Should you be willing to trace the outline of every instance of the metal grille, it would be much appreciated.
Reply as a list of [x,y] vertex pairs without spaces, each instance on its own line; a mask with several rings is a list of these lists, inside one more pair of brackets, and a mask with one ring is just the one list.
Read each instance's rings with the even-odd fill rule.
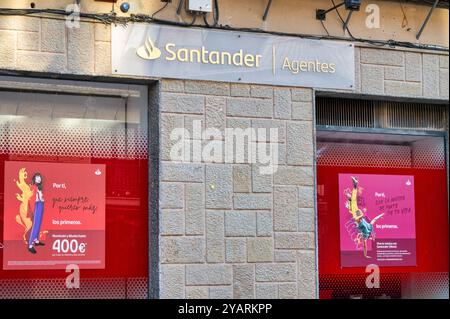
[[447,111],[448,105],[442,105],[385,101],[376,101],[322,97],[318,97],[316,101],[316,111],[317,125],[368,128],[409,129],[413,130],[444,131],[447,126]]
[[322,299],[339,298],[337,299],[353,298],[372,299],[389,298],[396,299],[400,298],[427,299],[448,299],[449,295],[448,284],[448,273],[412,273],[411,274],[403,273],[398,274],[392,273],[381,273],[380,278],[380,289],[369,289],[365,285],[367,274],[333,274],[319,275],[320,297]]
[[12,279],[0,280],[0,299],[46,299],[50,298],[67,299],[143,299],[148,298],[148,278],[142,277],[136,278],[96,278],[80,279],[80,288],[66,289],[65,278],[45,279]]

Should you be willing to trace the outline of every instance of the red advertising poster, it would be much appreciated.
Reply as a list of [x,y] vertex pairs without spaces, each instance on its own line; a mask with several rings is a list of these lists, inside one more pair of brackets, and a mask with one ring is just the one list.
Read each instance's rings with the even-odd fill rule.
[[105,165],[27,162],[6,161],[5,165],[4,222],[4,248],[3,269],[11,270],[24,269],[65,269],[68,264],[78,265],[82,269],[105,269]]
[[351,267],[366,266],[370,264],[375,264],[379,266],[416,266],[416,244],[415,221],[414,190],[414,176],[394,175],[350,174],[339,174],[339,193],[341,267]]

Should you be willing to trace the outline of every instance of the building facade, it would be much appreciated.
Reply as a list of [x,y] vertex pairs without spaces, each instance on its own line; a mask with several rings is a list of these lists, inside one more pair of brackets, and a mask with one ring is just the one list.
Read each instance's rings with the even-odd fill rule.
[[[367,275],[364,268],[338,271],[334,264],[321,255],[321,250],[339,258],[339,246],[333,254],[329,249],[339,238],[326,238],[333,232],[322,199],[327,171],[323,170],[324,162],[334,138],[349,144],[389,145],[393,163],[372,164],[385,170],[398,169],[400,153],[394,146],[408,147],[404,136],[419,136],[424,139],[439,139],[431,147],[439,164],[431,168],[429,162],[419,167],[409,163],[408,169],[431,170],[437,174],[432,185],[440,185],[437,213],[443,221],[442,245],[448,245],[447,167],[448,151],[448,119],[446,115],[449,95],[448,38],[448,8],[436,8],[419,40],[414,39],[430,7],[419,3],[402,4],[394,1],[364,1],[348,24],[353,36],[362,39],[398,41],[397,45],[383,45],[351,39],[335,12],[328,13],[323,27],[315,18],[315,9],[327,9],[334,5],[327,1],[274,1],[264,22],[262,18],[266,4],[250,0],[244,4],[220,0],[219,25],[293,34],[336,35],[339,39],[325,38],[317,41],[337,41],[354,45],[354,87],[345,90],[289,85],[272,85],[198,79],[118,74],[113,68],[114,39],[117,26],[81,16],[78,27],[68,27],[66,17],[48,13],[0,15],[0,79],[1,155],[2,161],[102,164],[106,166],[105,268],[80,270],[81,288],[68,290],[64,285],[65,270],[0,270],[0,297],[56,297],[80,297],[223,298],[314,298],[339,297],[332,286],[344,287],[339,278],[354,283]],[[171,152],[177,142],[171,135],[177,127],[192,131],[194,122],[205,128],[214,128],[224,134],[226,128],[277,128],[278,169],[272,175],[261,174],[259,163],[228,162],[224,159],[187,162],[174,161]],[[342,99],[352,99],[361,111],[365,100],[400,104],[399,108],[429,107],[435,118],[427,113],[414,125],[408,113],[396,113],[390,126],[362,125],[362,114],[354,125],[336,121],[340,116],[322,110]],[[425,296],[411,277],[401,281],[401,276],[435,276],[439,285],[448,285],[448,253],[434,264],[424,265],[424,250],[432,235],[416,220],[416,233],[424,238],[417,245],[417,268],[386,268],[386,279],[394,297]],[[150,15],[165,4],[158,1],[128,1],[131,12],[121,13],[119,6],[124,2],[81,1],[81,12],[98,13],[114,9],[119,17],[138,13]],[[177,17],[175,1],[155,16],[162,20],[187,21],[191,15],[183,10]],[[380,9],[381,28],[366,28],[367,6],[374,4]],[[71,1],[35,1],[35,9],[66,9]],[[371,158],[388,156],[381,152],[355,163],[344,164],[362,174]],[[1,8],[29,9],[29,2],[1,1]],[[349,106],[341,114],[350,118],[357,117],[355,109]],[[426,213],[430,204],[416,205],[416,215]],[[200,16],[193,28],[206,28]],[[350,291],[346,297],[365,295],[346,287]],[[416,189],[416,202],[427,196]],[[403,136],[389,144],[387,136]],[[432,297],[441,296],[439,292],[426,290]],[[195,134],[189,134],[187,141],[196,140]],[[414,43],[409,47],[401,46],[400,42]],[[242,34],[256,31],[239,29]],[[326,119],[317,117],[324,112]]]

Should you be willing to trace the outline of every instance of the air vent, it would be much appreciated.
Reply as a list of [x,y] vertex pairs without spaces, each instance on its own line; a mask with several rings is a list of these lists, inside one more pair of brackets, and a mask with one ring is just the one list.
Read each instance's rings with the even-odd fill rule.
[[442,131],[446,131],[447,121],[447,111],[448,105],[444,105],[413,103],[386,101],[377,101],[353,99],[348,99],[324,97],[318,97],[316,100],[316,117],[317,125],[368,128],[408,129],[413,130]]

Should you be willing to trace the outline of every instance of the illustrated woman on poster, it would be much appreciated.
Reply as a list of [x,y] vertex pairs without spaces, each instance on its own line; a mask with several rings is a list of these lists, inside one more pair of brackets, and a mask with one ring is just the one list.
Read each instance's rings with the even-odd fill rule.
[[373,232],[373,226],[378,220],[384,216],[384,213],[380,214],[370,221],[364,214],[362,210],[358,208],[357,200],[358,192],[358,181],[356,177],[352,177],[353,187],[351,194],[347,191],[345,192],[348,200],[347,205],[348,209],[351,214],[359,232],[357,237],[359,242],[362,239],[364,255],[365,258],[372,258],[367,255],[367,241],[369,238],[373,240],[374,239]]
[[31,183],[35,197],[33,224],[28,244],[29,244],[28,249],[31,253],[35,254],[37,252],[34,246],[44,246],[43,242],[39,241],[39,236],[43,217],[44,213],[44,203],[43,188],[43,184],[42,175],[39,173],[35,173],[33,177]]

